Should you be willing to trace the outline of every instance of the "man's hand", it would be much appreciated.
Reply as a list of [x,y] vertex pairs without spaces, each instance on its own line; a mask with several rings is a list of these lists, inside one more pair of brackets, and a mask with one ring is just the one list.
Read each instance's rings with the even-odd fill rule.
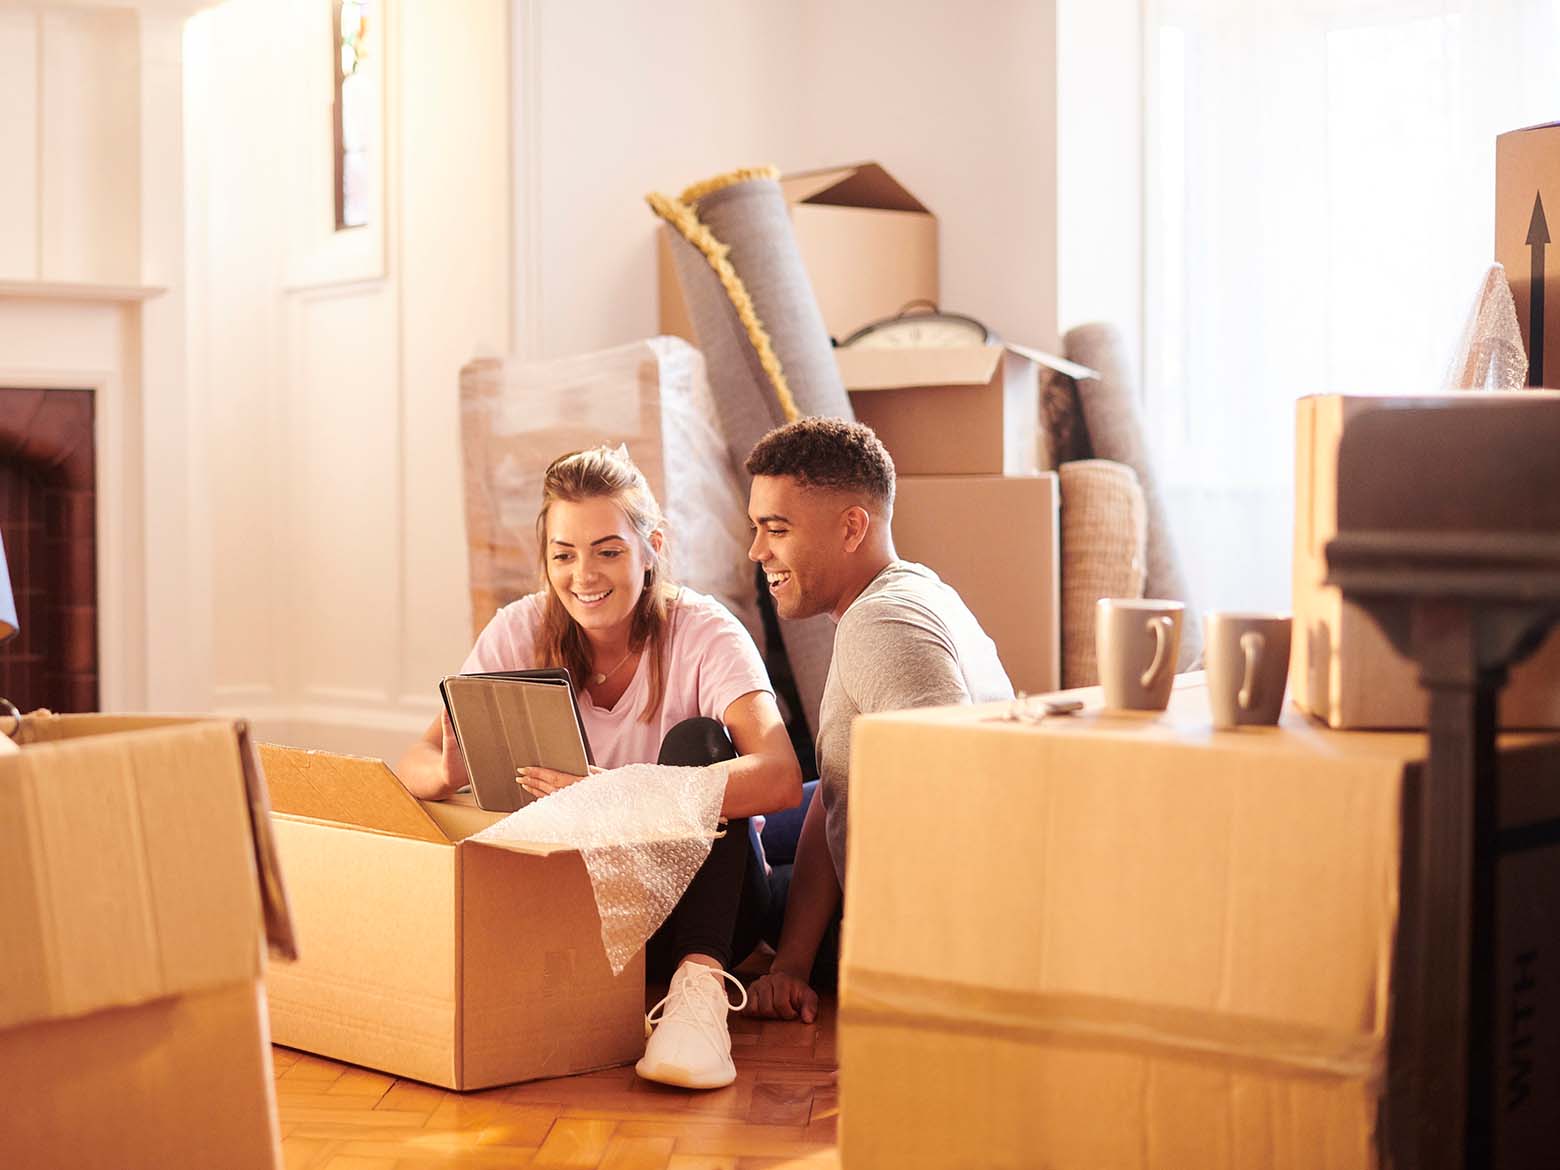
[[[516,774],[517,783],[526,791],[536,797],[541,797],[580,781],[585,777],[534,766],[518,768]],[[589,764],[589,775],[602,773],[605,769]]]
[[799,1018],[805,1023],[813,1023],[817,1017],[818,996],[807,981],[780,970],[772,970],[753,982],[748,989],[749,1002],[746,1011],[753,1016],[791,1020]]

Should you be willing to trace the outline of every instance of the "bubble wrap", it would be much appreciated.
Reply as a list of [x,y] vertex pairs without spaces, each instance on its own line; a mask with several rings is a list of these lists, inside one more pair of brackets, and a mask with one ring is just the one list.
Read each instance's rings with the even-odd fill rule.
[[603,944],[614,974],[619,974],[671,912],[709,854],[724,797],[729,764],[723,763],[701,768],[635,765],[598,773],[536,801],[468,838],[475,842],[561,845],[578,849],[586,865],[600,917]]
[[1495,262],[1486,272],[1446,377],[1445,388],[1451,390],[1521,390],[1526,384],[1528,364],[1512,296],[1503,265]]

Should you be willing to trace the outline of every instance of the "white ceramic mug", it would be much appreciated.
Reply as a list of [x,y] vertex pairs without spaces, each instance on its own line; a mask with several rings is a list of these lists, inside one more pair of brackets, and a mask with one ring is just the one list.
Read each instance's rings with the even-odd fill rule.
[[1163,710],[1168,704],[1176,667],[1185,604],[1175,600],[1102,598],[1096,604],[1096,655],[1106,708],[1136,710]]
[[1276,725],[1282,709],[1288,675],[1293,621],[1287,614],[1264,613],[1214,612],[1205,615],[1204,659],[1213,726],[1222,729],[1245,725]]

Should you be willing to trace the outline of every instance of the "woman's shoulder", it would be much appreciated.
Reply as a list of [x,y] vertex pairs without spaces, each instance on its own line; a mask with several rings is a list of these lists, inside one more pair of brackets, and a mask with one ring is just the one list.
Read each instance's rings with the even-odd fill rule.
[[685,627],[689,629],[721,627],[734,625],[741,630],[741,624],[726,606],[716,598],[699,592],[686,586],[681,586],[670,607],[674,628]]
[[729,608],[716,598],[682,586],[671,607],[671,636],[673,641],[701,649],[717,642],[726,642],[734,637],[752,647],[752,636]]
[[543,620],[546,596],[544,592],[538,591],[520,597],[498,608],[492,622],[509,625],[520,624],[528,626],[538,625]]
[[511,647],[516,641],[530,643],[542,627],[545,611],[545,594],[538,592],[523,596],[497,609],[478,638],[478,644],[498,640]]

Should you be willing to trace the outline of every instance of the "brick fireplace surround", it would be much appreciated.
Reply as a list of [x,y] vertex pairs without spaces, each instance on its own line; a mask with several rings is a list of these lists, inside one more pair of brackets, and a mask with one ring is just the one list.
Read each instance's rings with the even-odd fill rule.
[[0,388],[0,523],[17,610],[19,634],[0,648],[0,694],[25,711],[43,706],[56,711],[93,711],[98,709],[94,423],[92,393],[86,390]]

